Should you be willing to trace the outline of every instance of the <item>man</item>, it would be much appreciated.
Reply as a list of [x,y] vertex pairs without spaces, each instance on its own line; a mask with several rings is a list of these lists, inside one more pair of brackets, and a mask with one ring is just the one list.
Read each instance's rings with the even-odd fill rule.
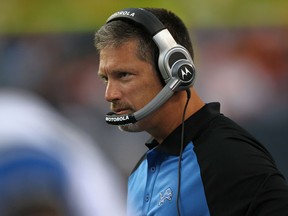
[[128,187],[128,215],[219,215],[223,216],[262,215],[288,215],[288,189],[284,178],[278,170],[271,155],[258,141],[232,121],[220,113],[220,103],[204,103],[193,88],[194,75],[193,52],[188,32],[182,21],[174,14],[163,9],[139,9],[131,8],[117,12],[108,18],[107,23],[96,32],[95,44],[100,56],[99,75],[104,81],[106,85],[105,99],[111,104],[112,113],[107,114],[106,119],[107,123],[119,125],[120,130],[132,132],[145,131],[149,133],[152,138],[147,144],[148,150],[138,163],[129,178]]

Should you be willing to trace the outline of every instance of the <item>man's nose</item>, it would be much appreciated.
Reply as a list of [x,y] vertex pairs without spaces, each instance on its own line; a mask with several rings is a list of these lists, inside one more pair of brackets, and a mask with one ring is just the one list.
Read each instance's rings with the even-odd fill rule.
[[119,88],[116,83],[112,82],[109,81],[106,87],[105,94],[105,100],[109,102],[110,102],[120,99],[121,95],[120,89]]

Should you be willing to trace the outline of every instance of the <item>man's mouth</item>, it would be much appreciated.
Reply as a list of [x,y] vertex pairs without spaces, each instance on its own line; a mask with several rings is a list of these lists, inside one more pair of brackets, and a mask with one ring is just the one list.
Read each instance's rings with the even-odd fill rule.
[[129,113],[129,109],[114,109],[113,112],[114,112],[118,115],[128,114]]

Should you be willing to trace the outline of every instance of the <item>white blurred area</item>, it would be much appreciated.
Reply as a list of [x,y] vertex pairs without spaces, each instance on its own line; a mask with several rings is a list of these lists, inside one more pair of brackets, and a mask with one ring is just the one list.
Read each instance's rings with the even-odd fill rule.
[[12,88],[2,88],[0,90],[0,211],[2,216],[21,215],[81,216],[102,215],[125,215],[125,194],[123,177],[101,150],[97,142],[62,116],[49,104],[45,100],[30,92]]

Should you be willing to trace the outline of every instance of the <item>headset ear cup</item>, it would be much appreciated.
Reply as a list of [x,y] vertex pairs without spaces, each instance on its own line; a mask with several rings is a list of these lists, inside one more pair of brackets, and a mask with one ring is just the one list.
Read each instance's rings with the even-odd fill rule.
[[159,67],[161,66],[162,71],[166,72],[167,73],[160,72],[163,74],[161,75],[169,74],[169,78],[164,81],[167,83],[172,79],[177,80],[178,84],[175,90],[177,91],[181,90],[185,90],[189,88],[189,87],[193,85],[195,78],[196,71],[193,60],[192,59],[190,55],[190,54],[186,48],[176,43],[175,44],[175,45],[168,50],[163,50],[160,55],[165,57],[159,58]]

